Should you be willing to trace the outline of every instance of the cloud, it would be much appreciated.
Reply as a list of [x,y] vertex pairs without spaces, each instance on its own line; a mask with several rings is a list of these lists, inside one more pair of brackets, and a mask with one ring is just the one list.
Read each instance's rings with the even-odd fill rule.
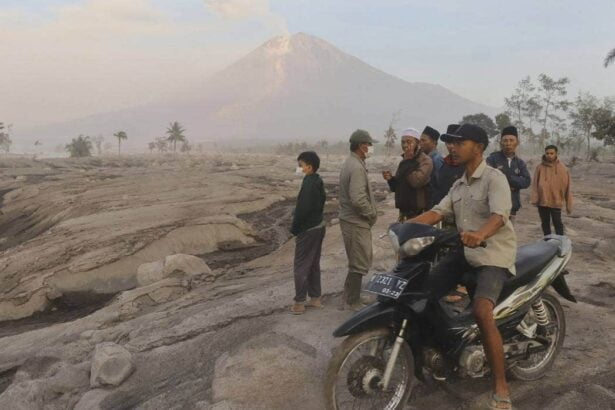
[[286,20],[282,17],[272,12],[270,5],[269,0],[204,0],[206,7],[216,14],[226,19],[233,20],[256,19],[269,28],[279,33],[287,34],[288,30]]
[[212,43],[213,33],[222,30],[222,24],[203,24],[199,21],[176,19],[149,0],[85,0],[34,11],[26,8],[0,8],[0,53],[2,65],[0,109],[1,121],[13,122],[16,129],[36,124],[57,121],[84,116],[88,114],[144,104],[177,97],[193,88],[190,84],[197,83],[236,58],[236,49]]

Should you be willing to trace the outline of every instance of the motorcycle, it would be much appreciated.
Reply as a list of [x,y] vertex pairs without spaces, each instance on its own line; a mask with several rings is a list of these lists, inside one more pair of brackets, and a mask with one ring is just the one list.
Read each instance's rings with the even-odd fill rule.
[[[449,383],[462,379],[484,377],[490,373],[478,327],[474,320],[470,306],[458,313],[441,301],[434,301],[421,288],[433,265],[445,251],[462,245],[459,233],[441,230],[429,225],[407,223],[391,225],[387,233],[400,259],[392,272],[375,274],[366,285],[365,291],[378,295],[376,302],[360,310],[334,331],[334,337],[347,337],[335,351],[329,363],[325,379],[325,397],[328,409],[401,409],[406,405],[417,381],[428,383],[440,382]],[[565,299],[576,302],[565,280],[565,269],[572,255],[571,241],[566,236],[550,235],[541,240],[519,247],[516,260],[516,275],[507,281],[494,309],[494,316],[503,340],[507,371],[516,379],[530,381],[539,379],[551,368],[564,342],[566,326],[564,311],[551,287]],[[475,285],[471,283],[471,275],[462,275],[460,283],[465,284],[471,296]]]

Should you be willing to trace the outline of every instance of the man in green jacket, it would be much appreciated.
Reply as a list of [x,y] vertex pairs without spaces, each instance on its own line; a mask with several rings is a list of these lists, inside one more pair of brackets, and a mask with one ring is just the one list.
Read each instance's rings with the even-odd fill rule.
[[[306,307],[322,308],[321,299],[321,281],[320,260],[322,244],[325,233],[325,222],[323,218],[323,213],[326,196],[322,179],[317,173],[320,163],[318,155],[312,151],[301,152],[297,159],[299,166],[296,170],[305,175],[302,184],[298,197],[291,228],[291,233],[296,236],[296,244],[294,262],[295,292],[295,303],[291,308],[292,314],[303,314]],[[310,296],[310,301],[306,303],[306,296]]]
[[365,159],[372,154],[373,150],[372,144],[376,143],[367,131],[358,129],[350,136],[350,154],[343,165],[340,173],[339,196],[340,209],[339,213],[340,225],[348,261],[348,273],[345,282],[343,300],[346,308],[353,310],[361,309],[360,295],[363,276],[367,274],[372,264],[372,242],[371,227],[375,224],[377,217],[376,203],[369,182]]

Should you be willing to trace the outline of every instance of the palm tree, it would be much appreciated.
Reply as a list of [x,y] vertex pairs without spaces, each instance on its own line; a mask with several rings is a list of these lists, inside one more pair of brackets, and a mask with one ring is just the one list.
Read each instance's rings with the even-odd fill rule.
[[605,68],[609,66],[610,64],[615,62],[615,48],[608,53],[604,61],[604,64]]
[[183,134],[185,131],[177,121],[171,123],[169,127],[166,131],[168,135],[168,140],[173,143],[173,151],[176,152],[176,146],[177,142],[184,142],[186,137]]
[[123,140],[127,140],[127,134],[123,131],[118,131],[117,133],[113,134],[118,140],[118,156],[121,155],[121,141]]

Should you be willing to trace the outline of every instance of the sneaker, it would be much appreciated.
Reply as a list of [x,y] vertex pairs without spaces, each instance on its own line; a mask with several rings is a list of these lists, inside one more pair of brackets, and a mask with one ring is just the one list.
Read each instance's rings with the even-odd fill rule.
[[296,315],[300,315],[305,313],[305,304],[303,303],[295,303],[290,309],[291,313]]
[[314,298],[310,298],[309,302],[307,302],[305,306],[309,308],[323,308],[322,302],[320,297],[316,297]]

